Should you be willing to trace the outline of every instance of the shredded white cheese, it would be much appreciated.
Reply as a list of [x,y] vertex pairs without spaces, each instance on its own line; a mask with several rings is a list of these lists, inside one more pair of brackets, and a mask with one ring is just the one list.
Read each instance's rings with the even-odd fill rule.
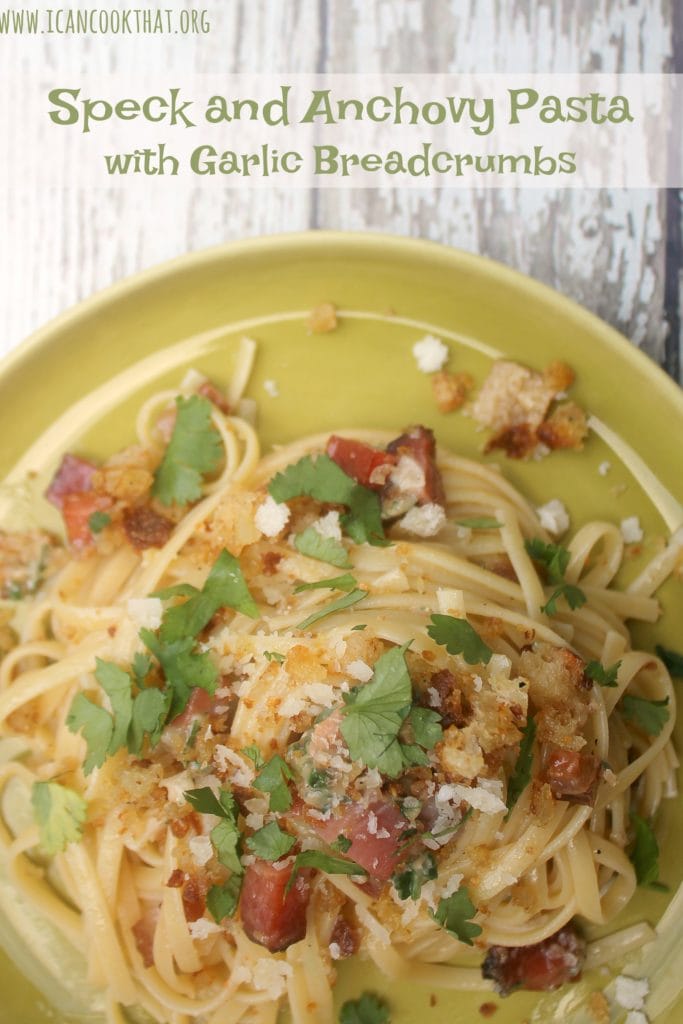
[[611,468],[611,463],[607,460],[600,463],[598,470],[599,475],[603,476],[603,477],[607,475]]
[[442,369],[449,357],[448,347],[439,339],[431,335],[427,335],[412,345],[412,352],[420,371],[427,374],[436,372]]
[[252,970],[254,988],[260,991],[267,991],[271,999],[279,998],[286,990],[286,978],[292,975],[293,970],[290,964],[282,960],[278,960],[274,958],[261,958],[256,961]]
[[211,935],[224,931],[219,925],[205,918],[201,918],[188,924],[188,926],[191,938],[196,939],[205,939]]
[[276,381],[272,379],[266,379],[263,383],[264,390],[270,397],[275,398],[279,396],[279,387]]
[[626,543],[635,543],[643,540],[643,531],[640,525],[639,518],[635,516],[625,518],[621,521],[620,526],[621,533],[623,538]]
[[391,471],[389,478],[390,483],[402,492],[406,492],[418,495],[424,488],[426,483],[424,470],[413,456],[402,455],[397,464]]
[[565,506],[559,499],[553,499],[536,509],[542,527],[555,536],[562,534],[568,529],[570,524],[569,515]]
[[132,598],[127,601],[127,612],[129,617],[138,628],[144,628],[155,630],[159,628],[161,624],[163,612],[163,605],[160,598],[146,597],[148,598]]
[[645,1000],[649,992],[649,984],[647,979],[636,979],[623,975],[619,975],[615,980],[615,998],[618,1005],[627,1010],[642,1010]]
[[361,682],[368,682],[372,677],[373,673],[373,669],[363,661],[358,659],[349,663],[346,670],[348,675]]
[[229,772],[229,766],[236,769],[230,773],[232,782],[236,785],[242,787],[249,787],[254,779],[254,771],[245,758],[228,747],[222,744],[217,744],[214,749],[214,759],[220,771],[227,773]]
[[202,836],[193,836],[189,841],[189,846],[190,852],[195,862],[201,867],[205,864],[213,857],[213,848],[209,836],[200,835]]
[[327,513],[313,522],[312,526],[320,536],[326,539],[331,539],[341,541],[342,535],[340,520],[340,512],[332,510]]
[[268,537],[275,537],[283,530],[290,518],[290,510],[286,504],[276,502],[272,496],[268,495],[265,500],[257,509],[254,519],[255,524],[262,534]]
[[335,942],[331,942],[328,947],[330,956],[333,960],[338,960],[342,958],[341,950],[339,944]]
[[410,509],[400,520],[400,526],[408,532],[424,538],[432,537],[439,533],[446,521],[445,511],[439,504],[430,503]]
[[480,785],[472,787],[458,784],[446,784],[440,787],[438,798],[439,802],[446,801],[465,802],[475,809],[487,814],[494,814],[506,811],[506,806],[502,799],[488,788]]

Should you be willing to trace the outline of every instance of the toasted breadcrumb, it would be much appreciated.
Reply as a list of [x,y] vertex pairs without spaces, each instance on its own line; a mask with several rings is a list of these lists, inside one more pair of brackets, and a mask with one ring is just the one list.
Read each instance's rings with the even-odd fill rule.
[[575,381],[575,375],[573,369],[563,362],[557,360],[550,363],[543,372],[543,378],[547,386],[554,390],[556,394],[568,391]]
[[610,1010],[608,1001],[603,992],[596,991],[591,994],[588,1003],[589,1012],[596,1024],[609,1024],[610,1018]]
[[336,329],[338,323],[336,312],[336,307],[331,302],[324,302],[314,307],[309,316],[307,323],[308,330],[314,334],[327,333]]
[[565,448],[579,450],[583,448],[583,443],[588,433],[588,428],[586,416],[583,410],[574,402],[565,402],[556,408],[545,422],[540,425],[537,432],[538,438],[551,449]]
[[524,424],[534,431],[538,428],[545,417],[555,394],[555,388],[549,386],[541,374],[508,360],[498,360],[493,365],[472,408],[472,415],[477,422],[497,432]]
[[470,374],[462,372],[452,373],[441,370],[432,376],[432,386],[436,405],[441,412],[446,413],[459,409],[464,403],[474,383],[473,379]]

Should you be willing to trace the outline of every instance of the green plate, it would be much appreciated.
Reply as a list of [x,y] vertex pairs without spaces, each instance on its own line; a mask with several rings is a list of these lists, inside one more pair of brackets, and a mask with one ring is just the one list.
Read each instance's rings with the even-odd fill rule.
[[[582,453],[558,452],[541,462],[505,463],[506,476],[538,504],[558,496],[570,508],[573,528],[586,519],[639,517],[645,533],[643,558],[655,551],[657,540],[681,524],[679,446],[683,431],[683,394],[663,372],[608,326],[560,295],[491,261],[425,242],[381,236],[318,232],[237,243],[184,257],[108,289],[52,322],[7,359],[0,373],[1,472],[12,480],[29,472],[38,474],[28,488],[5,487],[0,493],[0,511],[7,521],[22,521],[35,512],[49,522],[48,506],[34,498],[64,447],[101,457],[132,439],[134,415],[142,400],[157,387],[178,382],[188,366],[195,366],[220,383],[228,382],[239,338],[247,334],[259,343],[249,394],[258,400],[260,433],[265,448],[313,432],[360,425],[398,430],[417,421],[433,426],[440,442],[467,456],[478,457],[483,442],[472,421],[459,414],[441,415],[434,406],[429,377],[417,371],[410,346],[426,333],[436,334],[451,346],[450,369],[468,371],[480,383],[497,354],[540,368],[555,357],[568,361],[578,373],[572,396],[618,436],[641,459],[628,465],[594,432]],[[478,1006],[491,999],[498,1004],[495,1024],[514,1024],[531,1018],[539,998],[524,992],[502,1001],[486,993],[431,992],[406,983],[390,985],[359,962],[344,966],[338,988],[341,999],[359,994],[366,986],[386,991],[394,1009],[392,1024],[460,1024],[479,1019]],[[4,1018],[19,1024],[52,1024],[88,1019],[49,1009],[47,1001],[5,957],[0,964]],[[660,815],[661,875],[674,893],[683,878],[683,862],[673,847],[683,828],[683,803],[667,801]],[[681,647],[677,623],[683,613],[683,591],[679,581],[669,581],[659,593],[666,612],[657,626],[634,629],[636,642],[650,649],[655,641]],[[655,924],[672,897],[641,890],[618,925],[646,919]],[[311,335],[304,325],[309,309],[328,299],[340,310],[340,327],[330,334]],[[659,1000],[660,1022],[681,1019],[667,994]],[[262,384],[267,378],[277,382],[279,397],[269,397]],[[33,978],[49,994],[44,972],[37,968]],[[34,442],[61,417],[61,423],[35,447]],[[625,580],[639,569],[636,559],[624,569]],[[550,1005],[533,1019],[552,1020]],[[606,476],[597,471],[604,460],[612,464]]]

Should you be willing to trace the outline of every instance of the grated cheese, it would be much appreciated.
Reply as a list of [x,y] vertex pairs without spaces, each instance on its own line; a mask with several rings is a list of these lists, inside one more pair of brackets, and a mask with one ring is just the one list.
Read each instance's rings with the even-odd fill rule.
[[400,526],[405,530],[420,537],[426,538],[434,536],[439,533],[446,521],[445,511],[439,504],[429,503],[411,509],[400,519]]
[[367,682],[373,677],[373,669],[363,661],[358,659],[349,663],[346,671],[352,678],[362,682]]
[[647,979],[638,979],[619,974],[615,980],[615,998],[618,1005],[627,1010],[642,1010],[645,1000],[649,992],[649,984]]
[[[253,770],[248,762],[242,756],[223,744],[217,744],[214,749],[214,758],[219,770],[230,774],[233,784],[244,787],[249,787],[253,781],[255,776]],[[229,766],[237,770],[229,773]]]
[[275,537],[283,530],[290,518],[290,510],[286,504],[276,502],[270,494],[257,509],[254,519],[255,524],[262,534],[268,537]]
[[447,801],[465,802],[475,809],[487,814],[494,814],[506,811],[506,806],[502,799],[488,788],[481,785],[471,787],[459,784],[446,784],[440,787],[438,797],[439,802]]
[[144,628],[155,630],[159,628],[161,624],[163,612],[163,605],[160,598],[146,597],[148,598],[132,598],[127,601],[127,613],[130,618],[138,628]]
[[570,524],[569,515],[565,506],[559,499],[552,499],[544,505],[537,508],[536,511],[542,527],[555,536],[565,533]]
[[603,476],[603,477],[607,475],[611,468],[611,463],[608,461],[604,461],[599,464],[598,471],[599,475]]
[[270,397],[275,398],[279,396],[279,387],[276,381],[272,379],[266,379],[263,383],[264,390]]
[[205,939],[211,935],[223,932],[223,928],[211,921],[205,918],[201,918],[193,922],[189,923],[188,927],[191,938],[200,940]]
[[326,539],[331,539],[341,541],[342,535],[340,520],[340,512],[332,510],[312,523],[313,527],[320,536]]
[[631,516],[622,520],[620,524],[620,528],[622,536],[625,542],[630,543],[635,543],[643,540],[643,531],[640,525],[638,516]]
[[441,340],[431,335],[427,335],[412,345],[412,352],[420,371],[427,374],[437,372],[443,368],[449,357],[449,349]]
[[189,846],[190,852],[195,862],[201,867],[205,864],[213,857],[213,849],[210,838],[211,837],[202,835],[203,836],[193,836],[189,841]]

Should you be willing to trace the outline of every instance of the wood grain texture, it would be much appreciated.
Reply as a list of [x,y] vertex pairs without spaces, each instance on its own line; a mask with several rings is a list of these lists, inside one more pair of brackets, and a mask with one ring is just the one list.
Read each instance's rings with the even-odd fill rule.
[[[62,309],[118,279],[181,253],[236,238],[315,227],[378,231],[426,237],[496,258],[565,292],[610,322],[662,363],[665,353],[666,200],[663,193],[638,191],[398,190],[224,192],[219,196],[194,187],[174,196],[150,186],[142,200],[138,190],[77,191],[68,187],[69,167],[54,168],[55,189],[44,195],[28,187],[21,197],[1,192],[0,280],[3,326],[0,348],[5,351]],[[12,46],[0,40],[3,75],[68,73],[71,79],[94,68],[132,79],[138,67],[159,71],[161,82],[168,83],[168,69],[195,73],[252,71],[301,72],[572,71],[665,71],[673,69],[673,0],[286,0],[236,0],[210,6],[213,32],[203,37],[43,37]],[[8,143],[13,146],[26,134],[17,103]],[[48,121],[30,140],[36,146],[50,140]]]

